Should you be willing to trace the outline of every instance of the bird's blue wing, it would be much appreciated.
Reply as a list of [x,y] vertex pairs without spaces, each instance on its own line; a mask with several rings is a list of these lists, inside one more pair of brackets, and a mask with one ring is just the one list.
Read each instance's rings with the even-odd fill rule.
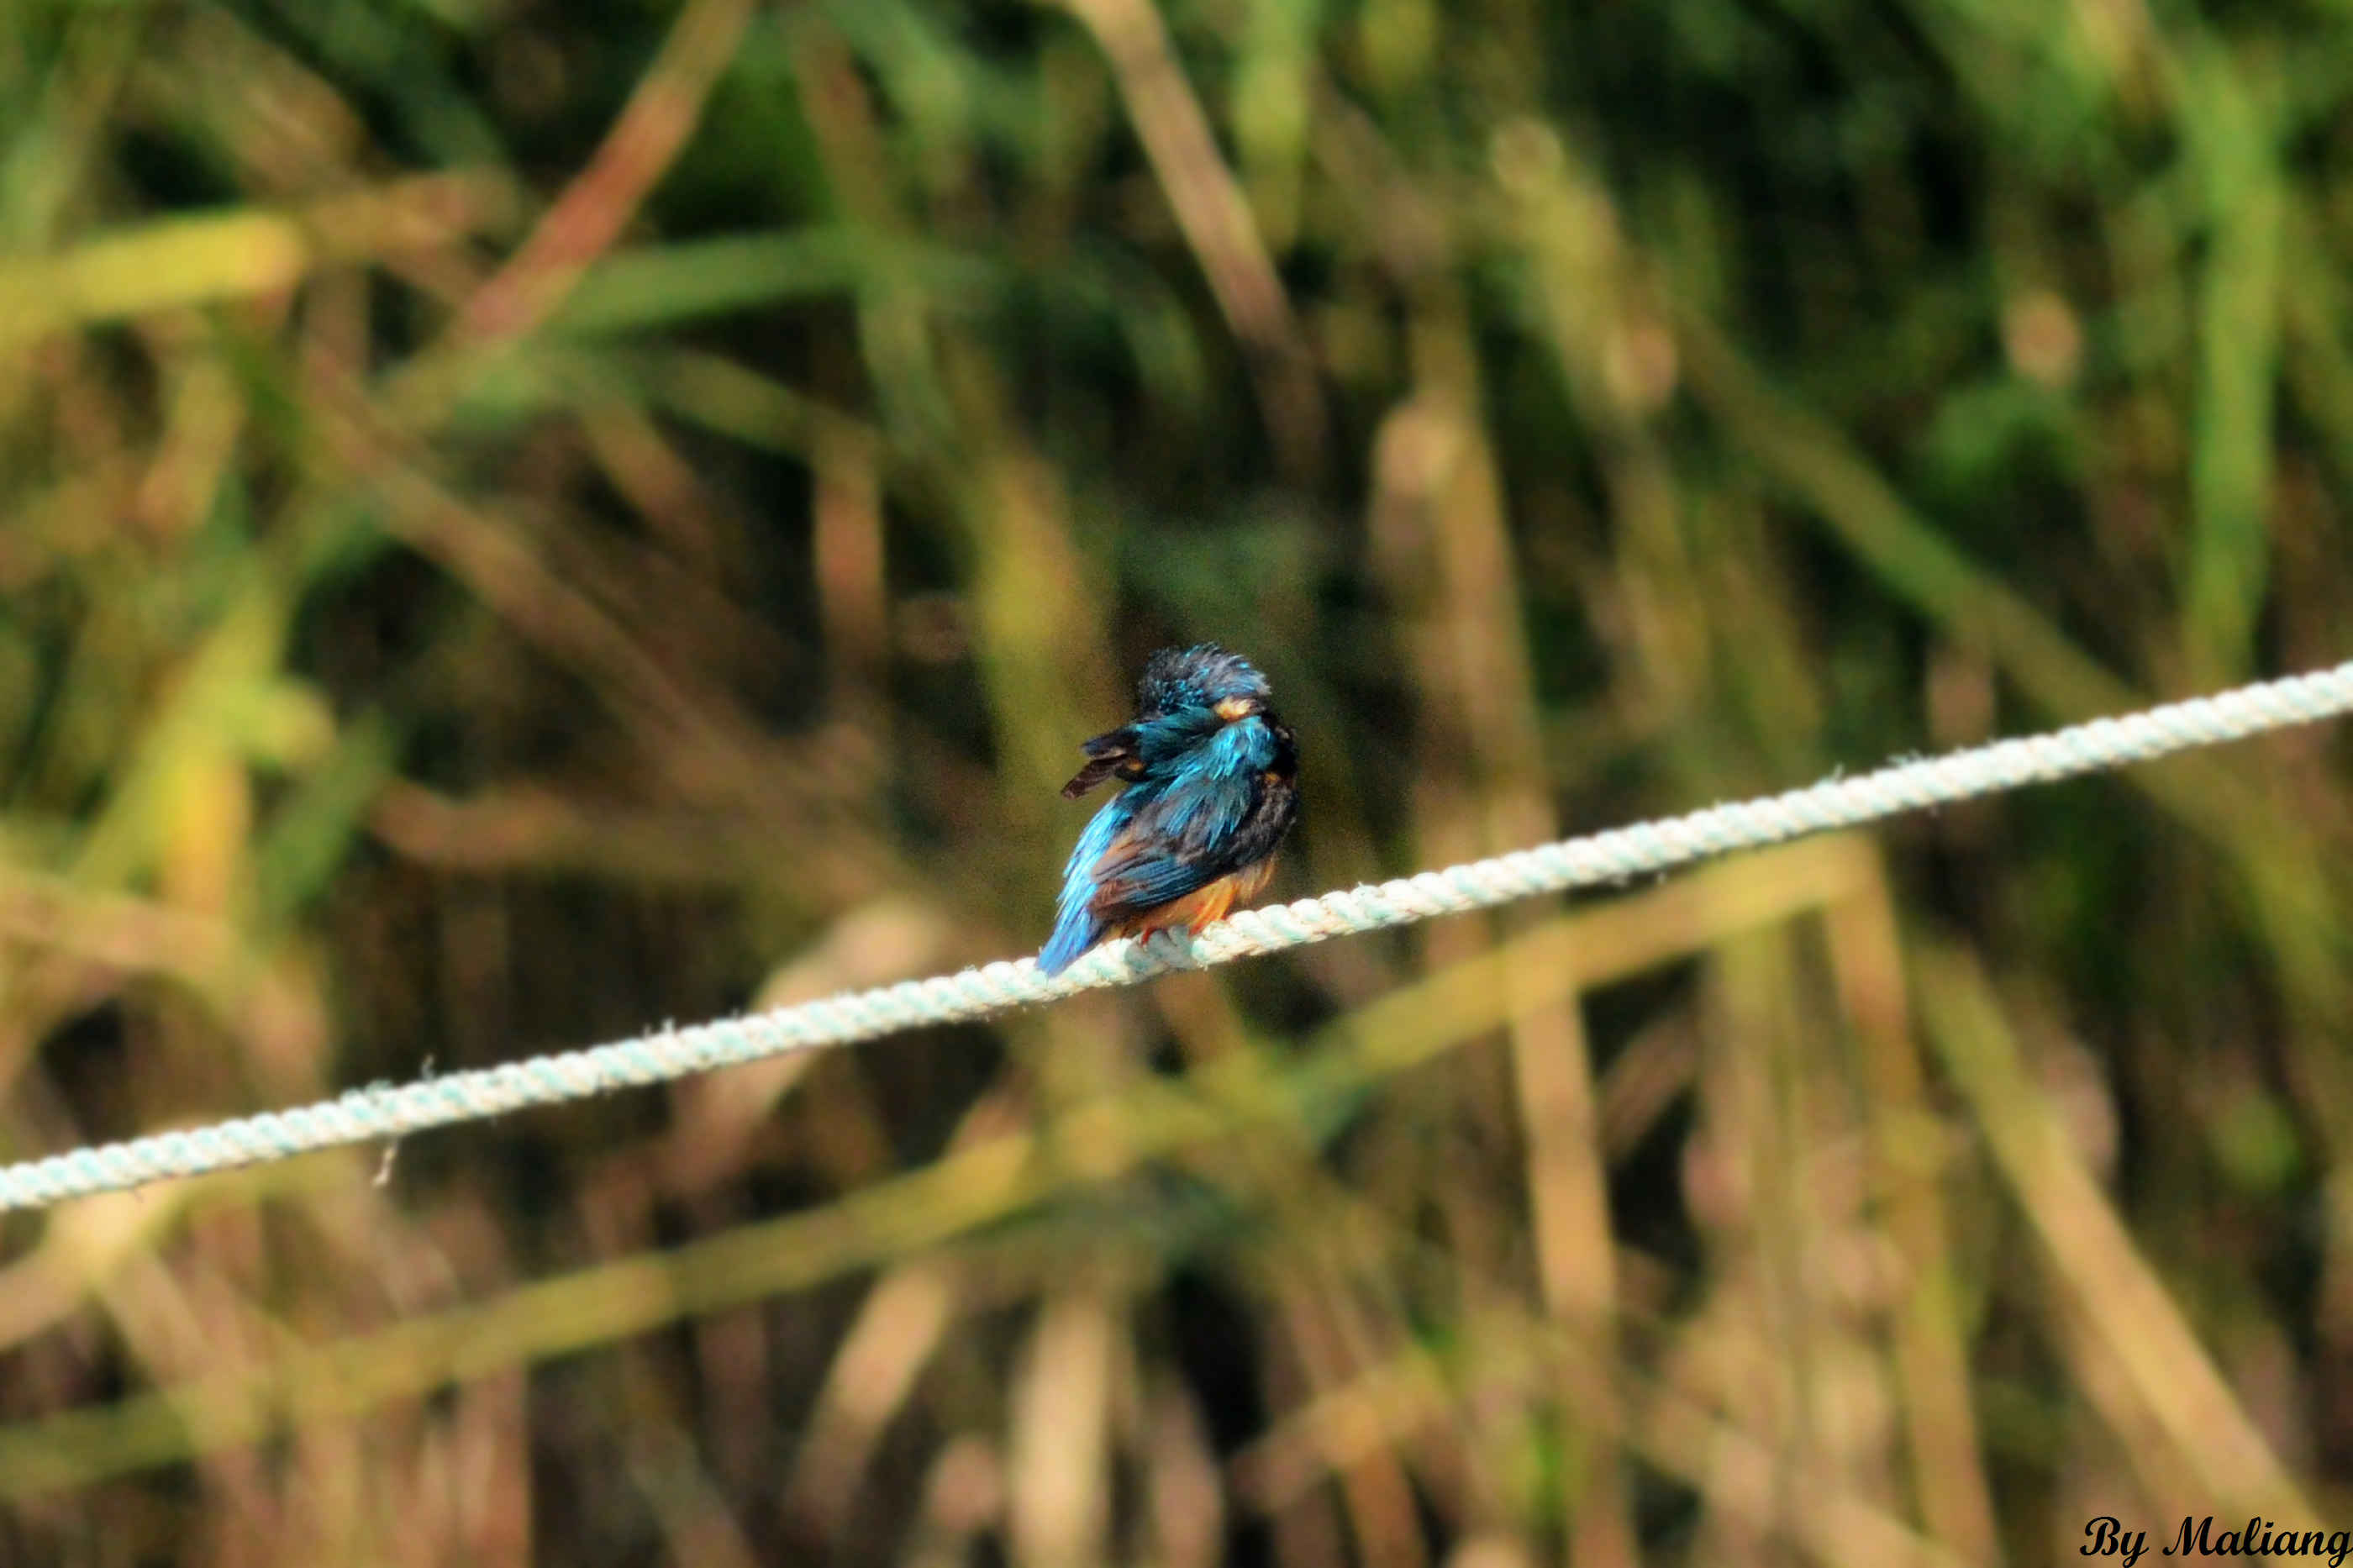
[[1170,778],[1157,788],[1132,789],[1122,799],[1134,804],[1133,819],[1110,834],[1092,868],[1093,906],[1107,926],[1184,897],[1237,868],[1233,852],[1239,831],[1264,786],[1261,776],[1275,758],[1276,740],[1263,723],[1254,719],[1226,725],[1208,742],[1187,755]]

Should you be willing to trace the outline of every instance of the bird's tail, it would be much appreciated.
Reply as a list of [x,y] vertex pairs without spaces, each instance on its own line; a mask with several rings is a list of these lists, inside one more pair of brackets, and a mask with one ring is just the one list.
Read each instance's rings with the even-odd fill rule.
[[1050,977],[1060,973],[1104,937],[1104,925],[1082,906],[1064,910],[1049,941],[1037,957],[1037,966],[1041,974]]

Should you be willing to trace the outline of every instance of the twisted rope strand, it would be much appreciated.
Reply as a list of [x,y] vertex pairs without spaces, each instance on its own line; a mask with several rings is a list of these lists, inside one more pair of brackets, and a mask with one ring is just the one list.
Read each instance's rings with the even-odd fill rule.
[[1029,958],[818,1000],[807,1004],[408,1084],[357,1089],[328,1101],[0,1166],[0,1212],[364,1142],[670,1079],[781,1053],[841,1046],[920,1026],[958,1022],[1098,988],[1133,984],[1173,969],[1203,967],[1543,894],[1627,880],[1704,858],[2036,783],[2104,770],[2343,713],[2353,707],[2353,661],[2329,670],[2259,684],[2044,734],[1888,766],[1865,775],[1556,843],[1297,902],[1238,912],[1189,942],[1177,935],[1108,942],[1050,980]]

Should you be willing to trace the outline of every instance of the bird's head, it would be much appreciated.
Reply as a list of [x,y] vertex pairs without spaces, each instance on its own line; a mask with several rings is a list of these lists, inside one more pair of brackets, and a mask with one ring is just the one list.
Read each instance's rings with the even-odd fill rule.
[[1227,722],[1266,712],[1271,690],[1268,681],[1248,660],[1212,643],[1179,649],[1165,649],[1152,656],[1138,685],[1139,718],[1146,720],[1209,710]]

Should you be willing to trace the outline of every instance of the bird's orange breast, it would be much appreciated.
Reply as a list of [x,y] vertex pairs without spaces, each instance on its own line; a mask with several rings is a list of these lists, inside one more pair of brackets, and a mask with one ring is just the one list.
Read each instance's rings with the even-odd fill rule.
[[1198,934],[1208,925],[1225,917],[1237,904],[1245,905],[1259,895],[1271,876],[1275,858],[1271,857],[1211,882],[1190,894],[1143,912],[1119,924],[1108,934],[1138,937],[1182,925],[1192,934]]

